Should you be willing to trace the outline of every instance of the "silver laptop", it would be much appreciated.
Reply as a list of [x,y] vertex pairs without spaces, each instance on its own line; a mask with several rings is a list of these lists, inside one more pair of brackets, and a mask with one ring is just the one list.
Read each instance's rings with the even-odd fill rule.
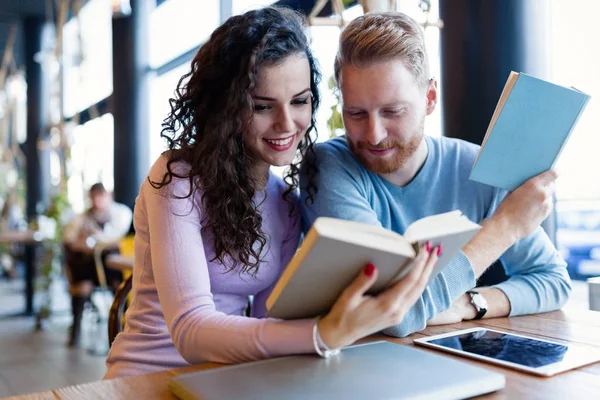
[[235,365],[185,374],[172,378],[169,385],[172,393],[183,400],[272,399],[423,399],[462,399],[501,390],[505,385],[504,375],[443,356],[406,346],[382,341],[348,347],[338,355],[329,359],[323,359],[313,355],[291,356]]

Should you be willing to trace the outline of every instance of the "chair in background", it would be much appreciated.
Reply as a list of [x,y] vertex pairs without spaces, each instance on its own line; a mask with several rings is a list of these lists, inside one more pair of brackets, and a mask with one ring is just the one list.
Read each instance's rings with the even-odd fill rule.
[[110,256],[105,260],[109,267],[112,265],[117,266],[122,272],[125,279],[118,288],[115,293],[108,317],[108,345],[111,346],[118,333],[122,331],[125,323],[124,314],[130,298],[130,294],[132,287],[132,267],[134,252],[134,236],[130,235],[119,241],[120,254]]
[[111,346],[118,333],[123,330],[124,323],[124,319],[123,317],[129,294],[132,288],[132,281],[133,275],[130,275],[119,287],[115,293],[113,302],[109,313],[108,326],[108,341],[109,347]]
[[[94,257],[95,265],[100,285],[93,293],[91,302],[98,311],[98,318],[95,327],[95,333],[93,342],[93,346],[89,351],[94,354],[106,354],[112,342],[111,335],[111,311],[114,301],[123,295],[122,304],[119,308],[121,318],[125,307],[128,293],[131,289],[131,268],[127,262],[125,267],[113,268],[113,260],[117,260],[117,265],[124,264],[118,260],[133,258],[133,234],[115,241],[97,243],[94,249]],[[105,266],[110,271],[119,271],[123,277],[123,281],[116,289],[110,285],[107,279]],[[120,252],[109,254],[103,258],[102,256],[106,250],[117,246]],[[109,346],[106,345],[108,339]]]

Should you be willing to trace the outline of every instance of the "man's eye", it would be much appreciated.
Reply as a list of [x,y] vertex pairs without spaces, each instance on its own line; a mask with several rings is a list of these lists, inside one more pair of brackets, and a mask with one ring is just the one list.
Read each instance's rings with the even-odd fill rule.
[[390,109],[384,111],[385,114],[391,116],[397,116],[401,115],[405,113],[405,109]]
[[366,114],[363,112],[348,112],[348,115],[352,118],[361,118],[365,116]]

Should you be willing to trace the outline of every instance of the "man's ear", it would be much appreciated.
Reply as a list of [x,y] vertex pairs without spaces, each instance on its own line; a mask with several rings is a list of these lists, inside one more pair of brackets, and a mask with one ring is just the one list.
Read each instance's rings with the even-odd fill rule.
[[438,85],[437,81],[432,77],[427,83],[426,94],[426,115],[430,115],[435,109],[438,99]]

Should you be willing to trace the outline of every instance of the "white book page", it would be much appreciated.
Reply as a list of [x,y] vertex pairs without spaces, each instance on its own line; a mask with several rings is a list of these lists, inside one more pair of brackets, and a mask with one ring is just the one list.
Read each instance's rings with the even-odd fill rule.
[[449,212],[435,215],[423,218],[412,223],[407,229],[404,236],[410,243],[420,242],[434,237],[439,238],[451,234],[465,231],[473,229],[478,225],[463,216],[461,210],[457,210]]
[[378,250],[389,251],[411,257],[415,256],[414,248],[412,247],[411,242],[395,232],[391,231],[380,226],[370,225],[353,221],[322,217],[315,221],[314,226],[320,236],[327,237],[337,240],[362,246],[367,246]]

